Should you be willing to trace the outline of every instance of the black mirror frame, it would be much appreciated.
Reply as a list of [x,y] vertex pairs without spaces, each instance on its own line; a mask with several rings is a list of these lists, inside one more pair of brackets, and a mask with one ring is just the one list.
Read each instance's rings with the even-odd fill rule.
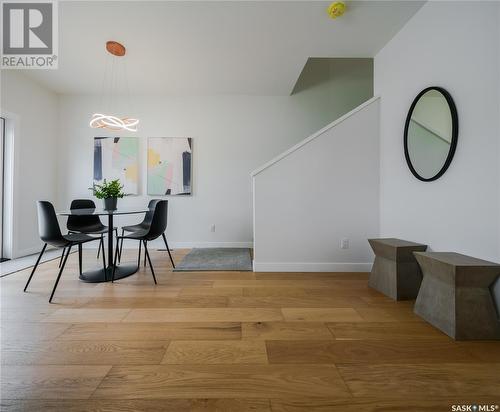
[[[455,104],[449,92],[443,88],[435,86],[431,86],[423,90],[416,96],[411,105],[406,118],[404,132],[404,148],[405,158],[408,166],[413,175],[418,179],[425,182],[433,181],[439,179],[446,171],[450,165],[455,153],[458,139],[458,116]],[[435,90],[441,93],[445,98],[449,107],[452,119],[452,138],[449,151],[444,164],[437,174],[429,178],[425,178],[419,175],[413,166],[409,155],[408,146],[408,132],[411,116],[416,105],[421,97],[430,90]]]

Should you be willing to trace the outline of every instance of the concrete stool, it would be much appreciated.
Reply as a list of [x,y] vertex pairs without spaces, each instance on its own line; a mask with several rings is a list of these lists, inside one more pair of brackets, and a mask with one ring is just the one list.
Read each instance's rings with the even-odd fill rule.
[[415,313],[451,337],[457,340],[490,339],[500,339],[500,322],[497,310],[500,305],[500,265],[490,262],[455,253],[443,252],[422,253],[416,252],[415,256],[423,272],[423,281],[414,308]]
[[426,251],[427,245],[392,238],[368,239],[368,241],[376,256],[369,279],[369,286],[379,291],[392,299],[397,300],[416,299],[422,278],[420,269],[413,255],[413,251]]

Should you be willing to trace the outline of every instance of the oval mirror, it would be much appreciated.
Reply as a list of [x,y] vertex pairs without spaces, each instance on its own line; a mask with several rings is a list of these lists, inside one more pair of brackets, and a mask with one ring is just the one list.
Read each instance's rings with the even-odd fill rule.
[[404,147],[407,164],[415,177],[423,181],[434,181],[444,174],[451,162],[455,152],[458,135],[458,119],[456,107],[450,94],[441,87],[429,87],[420,92],[413,102],[407,115],[404,134]]

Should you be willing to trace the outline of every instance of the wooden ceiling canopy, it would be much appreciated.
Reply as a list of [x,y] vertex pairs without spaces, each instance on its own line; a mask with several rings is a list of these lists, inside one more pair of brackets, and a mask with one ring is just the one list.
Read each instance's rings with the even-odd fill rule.
[[111,54],[115,56],[120,57],[124,56],[126,53],[126,48],[120,43],[119,42],[110,40],[106,42],[106,50]]

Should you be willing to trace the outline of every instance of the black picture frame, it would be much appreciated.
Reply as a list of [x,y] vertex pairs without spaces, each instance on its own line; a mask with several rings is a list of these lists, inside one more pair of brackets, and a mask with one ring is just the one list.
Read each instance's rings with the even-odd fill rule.
[[[458,133],[459,127],[457,109],[451,94],[444,88],[436,86],[432,86],[424,89],[416,96],[411,105],[406,118],[404,130],[404,153],[407,164],[412,174],[420,181],[429,182],[437,180],[446,172],[452,161],[455,153],[458,140]],[[443,95],[447,102],[450,110],[452,121],[452,131],[450,148],[444,164],[437,174],[429,178],[426,178],[420,175],[415,169],[412,164],[408,148],[408,133],[410,121],[414,109],[420,98],[425,94],[434,89]]]

